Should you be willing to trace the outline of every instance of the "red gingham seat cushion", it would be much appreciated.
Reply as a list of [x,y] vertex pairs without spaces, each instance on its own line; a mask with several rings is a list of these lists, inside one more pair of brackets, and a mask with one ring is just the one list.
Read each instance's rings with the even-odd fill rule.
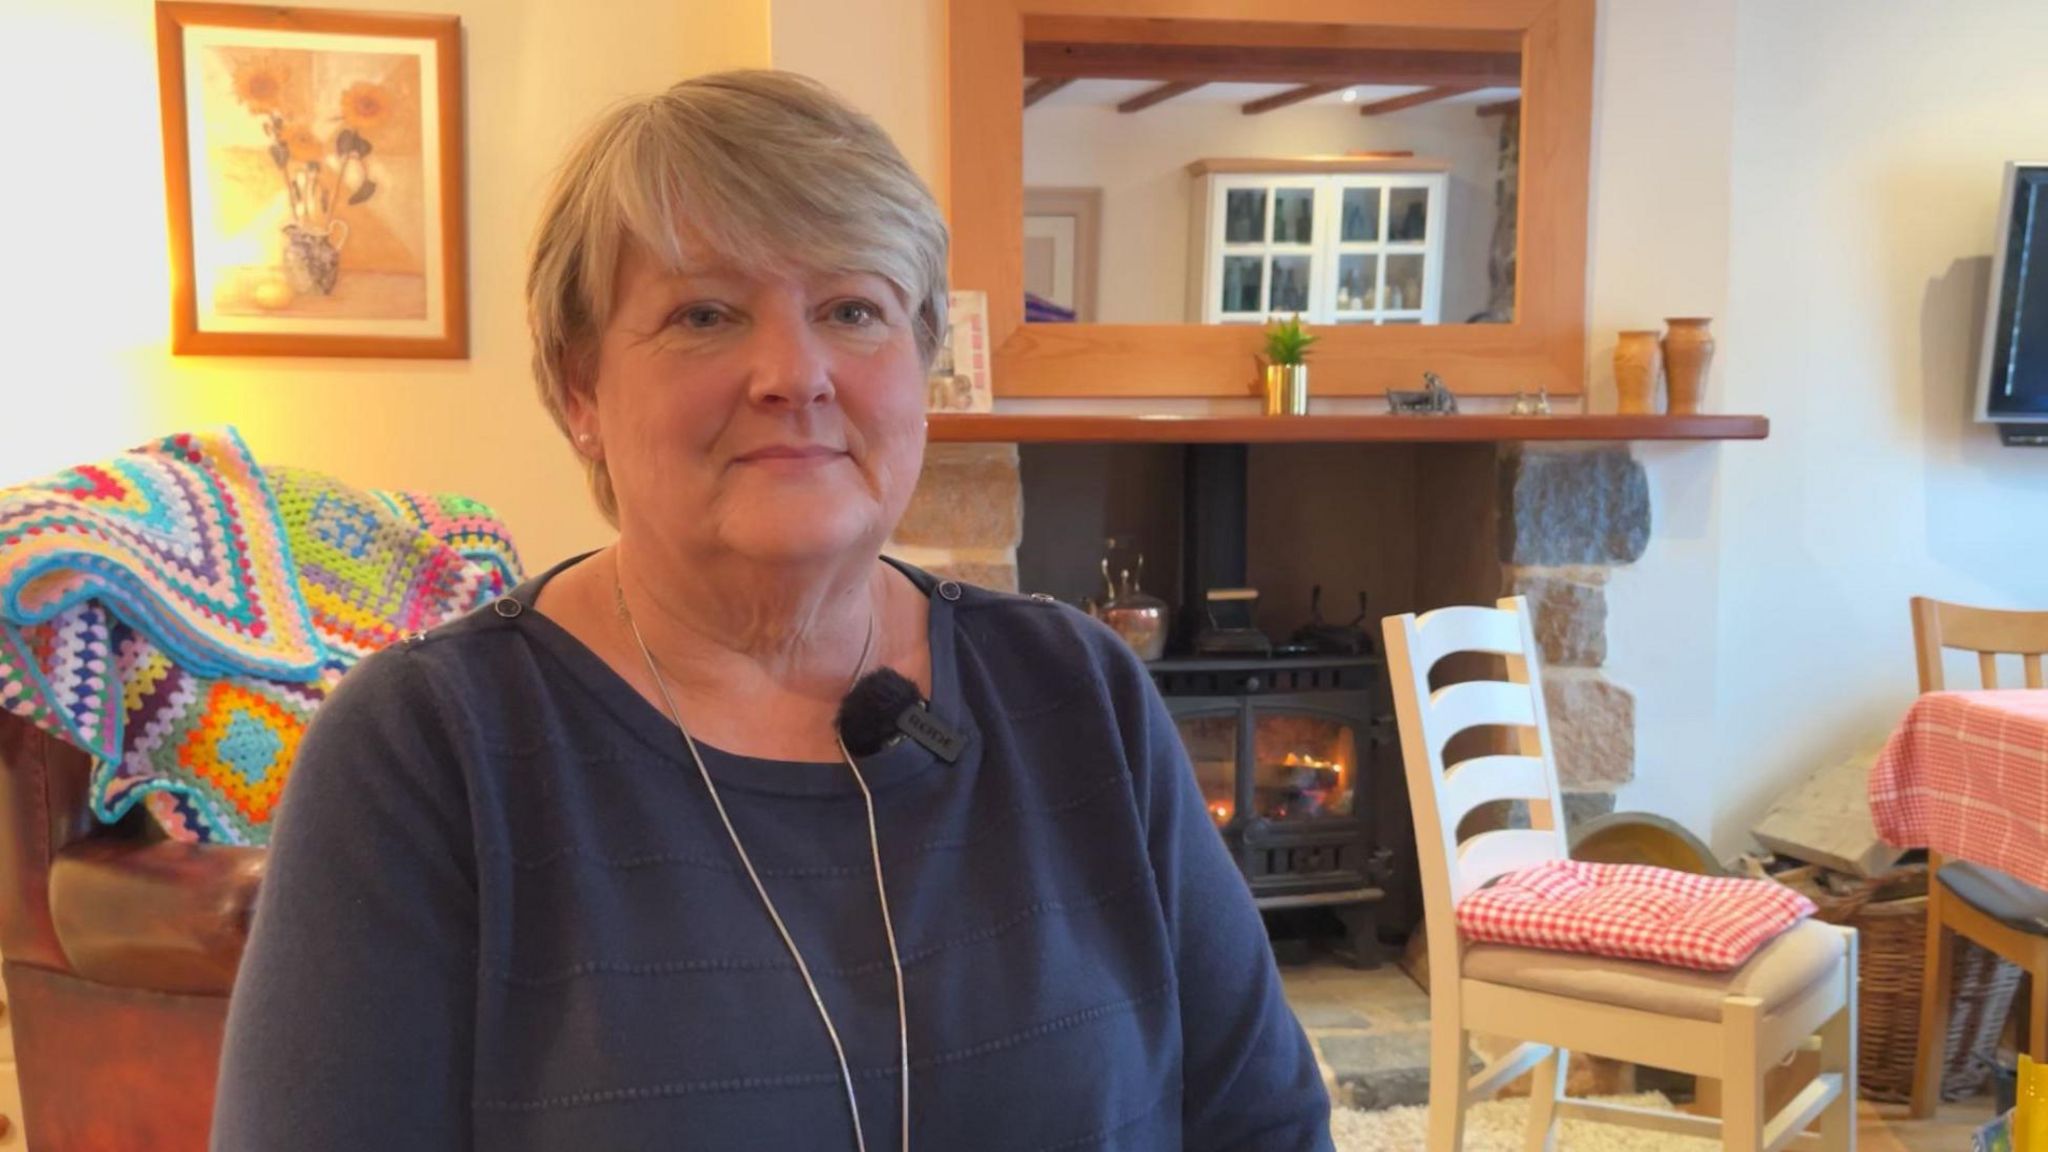
[[1457,908],[1458,927],[1465,941],[1588,954],[1708,971],[1730,971],[1743,965],[1757,949],[1816,911],[1812,902],[1791,888],[1770,881],[1708,877],[1640,865],[1619,865],[1560,860],[1511,873],[1466,897]]

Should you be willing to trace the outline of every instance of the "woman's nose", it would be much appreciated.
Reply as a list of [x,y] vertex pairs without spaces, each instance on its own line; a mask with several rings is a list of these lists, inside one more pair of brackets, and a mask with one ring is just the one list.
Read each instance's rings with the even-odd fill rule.
[[826,349],[818,333],[799,316],[761,317],[752,332],[750,400],[774,407],[804,408],[828,401],[834,395]]

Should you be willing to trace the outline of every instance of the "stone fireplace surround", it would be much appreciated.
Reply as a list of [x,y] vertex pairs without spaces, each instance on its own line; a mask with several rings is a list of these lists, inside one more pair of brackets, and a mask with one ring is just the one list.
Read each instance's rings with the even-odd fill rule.
[[[1368,591],[1371,628],[1383,615],[1517,594],[1530,598],[1544,659],[1550,724],[1569,822],[1612,810],[1615,792],[1635,775],[1634,697],[1605,675],[1607,576],[1640,557],[1649,539],[1650,513],[1646,475],[1625,445],[1481,444],[1258,445],[1252,449],[1248,505],[1251,583],[1262,589],[1260,624],[1278,640],[1307,618],[1307,588],[1320,581],[1325,619],[1348,620],[1357,612],[1357,589]],[[1150,591],[1177,600],[1179,448],[1168,445],[933,444],[916,496],[891,545],[891,553],[964,581],[1001,589],[1048,592],[1073,601],[1099,588],[1100,542],[1109,534],[1136,534],[1147,548]]]

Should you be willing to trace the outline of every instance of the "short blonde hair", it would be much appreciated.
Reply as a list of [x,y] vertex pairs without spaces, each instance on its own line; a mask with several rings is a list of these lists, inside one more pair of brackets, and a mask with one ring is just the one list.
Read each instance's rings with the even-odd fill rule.
[[[576,140],[546,196],[529,263],[527,297],[534,375],[543,404],[566,436],[569,393],[589,387],[600,339],[611,314],[616,273],[626,243],[636,243],[671,268],[681,266],[683,233],[737,265],[849,270],[878,275],[893,286],[911,311],[920,359],[928,367],[947,324],[947,231],[931,194],[878,124],[814,80],[784,71],[743,70],[699,76],[611,109]],[[616,498],[603,462],[585,458],[593,495],[606,518],[616,523]]]

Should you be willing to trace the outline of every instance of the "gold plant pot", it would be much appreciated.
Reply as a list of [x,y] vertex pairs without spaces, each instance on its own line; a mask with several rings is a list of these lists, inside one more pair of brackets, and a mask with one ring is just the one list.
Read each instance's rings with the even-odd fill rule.
[[1266,415],[1306,415],[1308,411],[1308,366],[1304,364],[1266,365],[1264,372],[1264,411]]

